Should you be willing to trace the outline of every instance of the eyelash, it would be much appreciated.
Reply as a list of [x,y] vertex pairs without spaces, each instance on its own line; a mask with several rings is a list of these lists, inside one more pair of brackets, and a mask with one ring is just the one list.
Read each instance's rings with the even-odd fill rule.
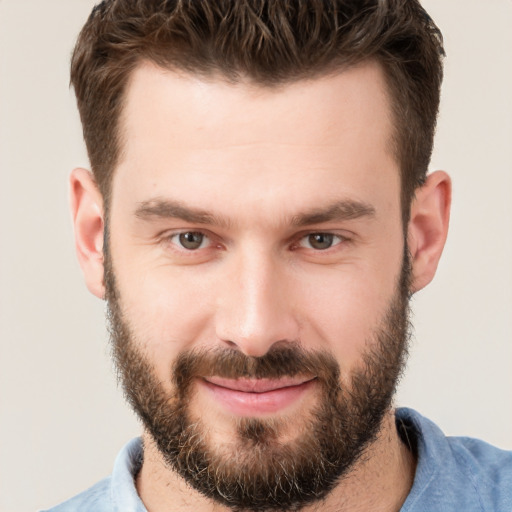
[[[317,231],[301,234],[290,246],[290,250],[297,250],[302,248],[308,250],[314,251],[315,253],[330,252],[329,250],[337,247],[342,244],[350,242],[350,238],[339,234],[329,232]],[[172,233],[164,237],[164,241],[178,248],[178,251],[192,255],[200,250],[209,249],[214,243],[213,236],[198,230],[186,230]],[[183,241],[180,241],[180,238],[186,235],[198,235],[202,237],[199,247],[194,248],[188,248],[183,246]],[[312,237],[327,237],[331,244],[324,248],[316,248],[311,246]],[[309,241],[309,247],[305,247],[304,243]],[[322,243],[321,238],[318,243]],[[205,241],[207,244],[205,247]]]
[[[348,241],[348,238],[341,235],[328,232],[311,232],[301,237],[295,247],[304,247],[301,242],[308,240],[310,247],[305,247],[305,248],[313,250],[316,252],[324,252],[345,242]],[[331,244],[327,247],[323,248],[319,248],[311,247],[311,239],[314,237],[320,238],[321,237],[330,239]],[[322,244],[321,239],[317,242]],[[337,239],[337,242],[334,240]]]
[[200,249],[204,249],[203,245],[206,240],[210,240],[211,241],[209,236],[204,233],[200,231],[184,231],[182,232],[174,233],[168,237],[169,242],[174,245],[179,245],[173,241],[174,238],[178,238],[178,240],[186,235],[198,235],[202,237],[199,247],[192,249],[183,246],[182,242],[180,239],[181,248],[188,252],[194,252]]

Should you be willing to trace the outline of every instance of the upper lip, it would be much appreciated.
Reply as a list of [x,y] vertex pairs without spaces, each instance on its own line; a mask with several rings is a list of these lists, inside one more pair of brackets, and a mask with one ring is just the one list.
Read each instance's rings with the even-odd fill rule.
[[286,377],[278,379],[252,379],[246,378],[234,379],[224,378],[216,376],[210,376],[205,378],[206,381],[214,385],[235,391],[254,393],[262,393],[300,385],[312,380],[315,377],[307,377],[303,376],[293,377]]

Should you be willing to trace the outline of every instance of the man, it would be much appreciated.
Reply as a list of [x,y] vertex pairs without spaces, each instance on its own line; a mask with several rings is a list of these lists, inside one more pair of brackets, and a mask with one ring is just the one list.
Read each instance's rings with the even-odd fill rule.
[[440,32],[416,1],[213,1],[113,0],[98,4],[81,33],[73,56],[72,75],[93,172],[77,168],[71,176],[72,206],[78,255],[90,292],[107,300],[114,357],[127,398],[145,425],[142,439],[131,441],[119,455],[112,476],[54,510],[126,511],[207,510],[511,510],[512,455],[474,440],[445,438],[438,428],[414,411],[392,409],[392,397],[408,352],[408,298],[432,280],[447,236],[451,182],[444,172],[427,173],[439,100],[443,52]]

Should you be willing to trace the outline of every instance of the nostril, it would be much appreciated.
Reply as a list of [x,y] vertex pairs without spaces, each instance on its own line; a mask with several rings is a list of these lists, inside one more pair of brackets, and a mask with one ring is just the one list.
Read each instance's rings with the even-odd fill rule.
[[255,339],[240,339],[236,341],[221,338],[221,343],[223,343],[226,348],[240,352],[247,356],[257,358],[262,357],[272,350],[278,348],[288,347],[291,345],[297,345],[298,341],[294,339],[283,339],[273,342],[269,341],[265,342]]
[[236,349],[237,348],[237,344],[234,342],[230,340],[221,340],[230,348]]

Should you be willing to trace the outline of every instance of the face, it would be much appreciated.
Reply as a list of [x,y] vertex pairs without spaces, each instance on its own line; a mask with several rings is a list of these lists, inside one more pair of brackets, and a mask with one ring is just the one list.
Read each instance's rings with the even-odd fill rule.
[[122,120],[123,156],[113,178],[106,279],[115,354],[126,392],[167,463],[203,493],[236,508],[266,509],[299,506],[325,494],[374,439],[389,405],[402,362],[406,340],[408,273],[401,220],[399,169],[391,150],[392,125],[384,78],[378,65],[369,63],[334,76],[274,88],[202,80],[145,65],[136,70],[129,86]]

